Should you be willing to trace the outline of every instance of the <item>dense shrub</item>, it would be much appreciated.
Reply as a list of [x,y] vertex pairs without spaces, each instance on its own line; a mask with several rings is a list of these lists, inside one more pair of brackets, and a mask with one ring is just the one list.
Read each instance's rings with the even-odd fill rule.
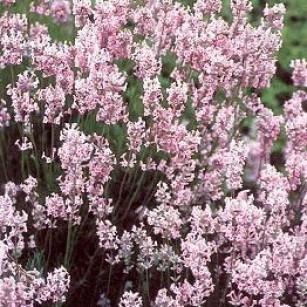
[[[0,306],[170,306],[217,306],[304,307],[307,303],[307,185],[307,115],[306,111],[307,63],[303,58],[292,62],[292,80],[297,89],[285,104],[282,114],[277,116],[262,103],[259,92],[270,87],[276,69],[276,56],[280,48],[285,8],[281,3],[265,8],[261,20],[251,22],[249,18],[252,8],[250,0],[230,0],[231,16],[225,15],[221,0],[199,0],[189,6],[168,0],[133,1],[129,0],[96,1],[84,0],[24,1],[2,0],[0,23],[0,64],[1,68],[0,147],[2,192],[0,198]],[[274,146],[281,138],[285,144],[282,155],[276,160],[272,154]],[[68,33],[66,41],[55,40],[52,34],[54,27]]]

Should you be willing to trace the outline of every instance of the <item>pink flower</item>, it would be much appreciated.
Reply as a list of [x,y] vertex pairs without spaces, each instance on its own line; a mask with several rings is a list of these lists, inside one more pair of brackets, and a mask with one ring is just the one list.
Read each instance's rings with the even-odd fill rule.
[[295,86],[298,86],[307,87],[307,63],[305,59],[300,59],[302,60],[297,59],[297,60],[292,61],[291,66],[293,69],[293,71],[292,78]]
[[277,4],[272,7],[268,7],[268,5],[267,4],[264,10],[265,21],[274,29],[280,30],[283,28],[283,24],[284,16],[286,12],[286,8],[285,8],[284,4],[280,3],[281,4]]
[[143,306],[142,301],[142,299],[139,293],[134,293],[131,291],[126,291],[121,298],[120,302],[119,303],[119,307],[131,307],[129,306],[141,307]]
[[51,15],[55,20],[55,21],[60,23],[64,23],[68,21],[68,18],[71,13],[70,4],[70,2],[65,0],[54,0],[51,5],[50,9],[51,13]]

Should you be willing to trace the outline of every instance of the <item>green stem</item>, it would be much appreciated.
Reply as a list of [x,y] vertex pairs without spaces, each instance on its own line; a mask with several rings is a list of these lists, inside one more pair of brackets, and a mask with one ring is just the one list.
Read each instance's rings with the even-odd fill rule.
[[[5,162],[6,158],[5,160],[5,156],[4,154],[2,144],[3,146],[2,137],[2,131],[1,133],[1,140],[0,153],[2,166],[4,175],[7,182],[9,181],[7,170],[7,168]],[[5,145],[4,146],[5,148]]]
[[13,65],[10,65],[11,80],[11,82],[13,85],[14,88],[15,86],[15,74]]
[[52,228],[50,231],[49,241],[48,248],[48,254],[46,262],[46,270],[47,270],[49,265],[51,253],[52,245]]
[[136,196],[138,195],[140,190],[142,186],[143,180],[145,176],[145,172],[143,172],[137,186],[137,188],[130,199],[130,200],[126,209],[125,210],[125,211],[122,217],[121,216],[121,220],[124,220],[126,217],[132,205],[135,200]]
[[72,220],[70,219],[68,223],[68,230],[67,235],[66,246],[64,260],[64,265],[68,270],[69,268],[71,246],[72,232]]
[[34,137],[33,133],[31,132],[29,136],[30,136],[30,139],[33,146],[34,152],[34,161],[36,169],[36,174],[37,172],[36,178],[39,178],[40,170],[39,162],[37,161],[39,161],[41,157],[39,156],[37,148]]

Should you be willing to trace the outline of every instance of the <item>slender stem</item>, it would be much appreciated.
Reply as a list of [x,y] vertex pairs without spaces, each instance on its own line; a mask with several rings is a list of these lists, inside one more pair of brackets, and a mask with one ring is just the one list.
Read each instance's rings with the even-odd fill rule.
[[142,203],[143,207],[146,207],[150,201],[154,196],[156,192],[156,184],[158,183],[156,183],[158,176],[158,172],[155,172],[155,174],[150,187],[144,198],[144,202]]
[[1,138],[0,153],[2,166],[4,175],[7,182],[9,181],[7,170],[7,169],[5,161],[5,157],[2,145],[3,145],[2,138],[2,131],[1,134]]
[[121,220],[124,220],[126,217],[132,205],[135,200],[136,196],[138,195],[140,190],[142,186],[143,180],[145,176],[145,172],[143,172],[139,181],[138,184],[137,188],[134,193],[130,199],[130,200],[127,207],[126,208],[124,213],[122,217],[121,216]]
[[71,217],[68,223],[68,230],[67,235],[66,246],[64,260],[64,265],[68,270],[69,266],[70,258],[70,254],[71,246],[70,248],[72,236],[72,222]]
[[35,158],[34,156],[34,161],[36,169],[36,174],[37,172],[36,178],[39,178],[40,170],[39,162],[38,162],[40,158],[40,155],[39,157],[37,147],[36,145],[33,132],[32,132],[29,134],[31,142],[33,146],[34,152]]
[[11,82],[13,85],[14,88],[15,86],[15,74],[13,65],[10,65],[11,80]]
[[112,263],[110,266],[108,277],[107,294],[106,292],[107,297],[108,296],[110,288],[111,279],[112,269]]
[[85,273],[82,277],[81,279],[71,291],[71,295],[73,293],[83,285],[86,281],[86,280],[90,273],[95,263],[95,261],[94,261],[100,251],[100,250],[98,247],[95,251],[95,252],[91,257],[90,263],[89,264]]
[[49,241],[48,250],[48,254],[45,266],[46,266],[46,270],[48,267],[49,263],[51,254],[52,244],[52,228],[50,231]]
[[[129,168],[125,173],[125,174],[120,186],[119,194],[116,204],[115,203],[113,212],[115,213],[116,212],[118,207],[120,203],[121,198],[123,191],[123,189],[125,185],[127,178],[127,177],[129,174]],[[128,158],[128,164],[129,164],[131,157],[131,153],[130,151]]]
[[116,203],[114,207],[115,208],[114,211],[115,212],[120,202],[120,201],[123,191],[124,186],[129,172],[128,169],[125,173],[124,177],[120,186],[119,195]]
[[146,280],[146,291],[147,289],[148,302],[150,302],[150,292],[149,277],[149,271],[147,268],[145,272]]

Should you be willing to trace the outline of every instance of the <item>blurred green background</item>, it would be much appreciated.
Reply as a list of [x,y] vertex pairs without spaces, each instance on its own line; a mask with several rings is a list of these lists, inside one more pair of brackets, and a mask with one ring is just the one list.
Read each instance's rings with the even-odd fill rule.
[[283,45],[279,53],[277,67],[278,65],[277,74],[272,83],[272,87],[263,91],[263,100],[269,108],[273,109],[275,114],[280,114],[282,110],[282,105],[291,95],[292,89],[291,76],[290,74],[291,70],[289,66],[292,59],[303,58],[307,58],[307,0],[273,0],[269,1],[259,0],[254,0],[253,2],[255,6],[255,14],[260,15],[267,2],[270,6],[277,3],[284,3],[286,7],[285,26],[282,33],[283,37]]

